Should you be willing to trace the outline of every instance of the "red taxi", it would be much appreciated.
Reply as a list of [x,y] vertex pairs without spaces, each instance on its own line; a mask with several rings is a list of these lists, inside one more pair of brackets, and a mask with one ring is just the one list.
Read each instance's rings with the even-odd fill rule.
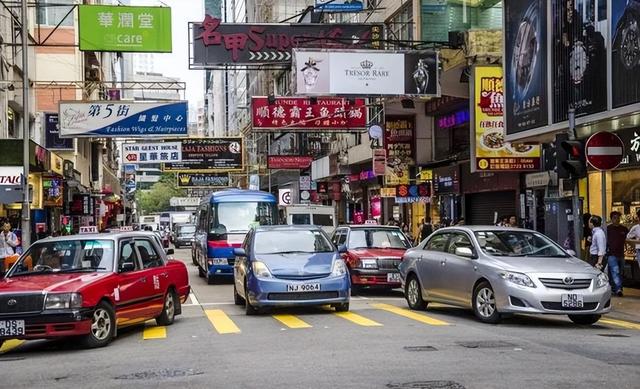
[[406,250],[411,247],[411,243],[398,226],[384,226],[372,224],[359,225],[343,226],[336,229],[333,235],[332,240],[337,247],[345,246],[346,250],[343,257],[350,273],[352,293],[358,293],[363,287],[372,286],[389,289],[401,287],[401,281],[398,267]]
[[103,234],[87,234],[43,239],[36,242],[23,254],[0,281],[0,347],[6,339],[43,339],[65,337],[77,337],[85,347],[100,347],[108,344],[117,334],[117,328],[141,323],[154,318],[159,325],[170,325],[181,312],[181,304],[185,302],[190,291],[186,266],[181,262],[167,257],[173,250],[164,251],[159,241],[152,233],[138,232],[119,232]]

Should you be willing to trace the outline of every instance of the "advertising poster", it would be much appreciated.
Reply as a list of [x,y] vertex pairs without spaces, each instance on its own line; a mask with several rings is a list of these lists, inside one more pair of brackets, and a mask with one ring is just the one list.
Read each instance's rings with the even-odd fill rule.
[[79,5],[78,17],[79,21],[79,50],[84,51],[144,52],[172,53],[171,7],[143,7],[100,5]]
[[182,140],[182,163],[166,163],[162,166],[164,171],[188,171],[186,172],[237,171],[243,169],[243,142],[242,137],[230,137],[226,138],[195,138]]
[[504,4],[505,36],[505,56],[504,60],[505,72],[506,128],[507,134],[512,134],[543,126],[548,125],[547,66],[547,43],[546,0],[506,0]]
[[606,0],[552,0],[553,26],[553,55],[552,60],[553,78],[553,123],[568,120],[568,111],[570,107],[574,107],[577,117],[607,110],[607,66],[606,41],[607,29]]
[[502,68],[497,66],[476,66],[474,80],[474,97],[472,101],[474,113],[475,155],[475,171],[516,171],[539,170],[541,157],[541,146],[536,144],[514,143],[505,142],[505,132],[503,115],[504,103],[504,89],[502,73]]
[[42,177],[43,199],[43,206],[48,207],[63,207],[63,186],[62,179],[55,177]]
[[122,102],[100,101],[85,102],[77,101],[60,101],[59,106],[59,118],[60,136],[69,138],[82,137],[133,137],[166,136],[187,136],[187,111],[188,105],[186,101],[162,103],[140,102]]
[[74,150],[73,140],[72,138],[62,139],[60,136],[58,121],[59,117],[57,113],[44,113],[45,137],[45,147],[50,150]]
[[612,75],[613,107],[615,108],[634,103],[640,102],[640,1],[636,0],[625,1],[611,1],[611,34]]
[[386,116],[385,122],[384,147],[386,154],[385,185],[389,186],[409,183],[409,167],[415,165],[415,149],[414,144],[415,124],[415,120],[413,116]]

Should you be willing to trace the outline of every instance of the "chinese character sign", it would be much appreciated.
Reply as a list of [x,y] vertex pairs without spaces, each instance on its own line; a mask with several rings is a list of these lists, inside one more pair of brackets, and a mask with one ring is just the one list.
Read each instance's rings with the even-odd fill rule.
[[91,102],[61,101],[59,105],[59,124],[61,137],[127,137],[170,136],[187,136],[187,101],[160,103],[135,102],[115,101],[95,101]]
[[271,106],[267,97],[252,97],[252,123],[254,129],[276,130],[285,128],[289,130],[300,129],[312,129],[335,130],[359,128],[365,128],[367,121],[367,113],[364,99],[324,98],[319,98],[313,104],[309,98],[300,98],[278,97]]
[[475,70],[474,85],[474,114],[475,136],[475,169],[486,171],[495,170],[502,171],[506,170],[517,171],[538,170],[540,166],[541,147],[535,144],[505,142],[505,132],[503,115],[504,107],[504,87],[501,67],[493,66],[477,66]]
[[384,147],[386,151],[385,185],[390,185],[409,184],[409,167],[415,164],[414,134],[415,124],[414,117],[410,116],[386,116],[385,121],[385,132]]
[[182,162],[182,146],[180,142],[166,142],[164,143],[124,143],[122,146],[122,158],[126,163],[145,164],[153,164],[169,162]]
[[171,9],[167,7],[143,7],[121,6],[91,5],[79,5],[79,46],[81,51],[107,51],[130,52],[172,52],[171,15]]

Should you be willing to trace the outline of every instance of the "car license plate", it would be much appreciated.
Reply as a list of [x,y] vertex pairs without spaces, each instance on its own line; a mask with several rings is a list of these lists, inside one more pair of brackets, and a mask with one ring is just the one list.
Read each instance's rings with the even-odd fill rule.
[[320,291],[320,283],[314,283],[310,284],[288,284],[286,288],[287,292],[303,292],[316,291]]
[[584,307],[583,296],[579,294],[562,294],[561,299],[561,304],[563,308],[582,308]]
[[0,337],[16,336],[20,336],[25,334],[25,320],[5,320],[0,322]]
[[398,273],[388,273],[387,276],[387,282],[389,282],[400,283],[401,281],[400,274]]

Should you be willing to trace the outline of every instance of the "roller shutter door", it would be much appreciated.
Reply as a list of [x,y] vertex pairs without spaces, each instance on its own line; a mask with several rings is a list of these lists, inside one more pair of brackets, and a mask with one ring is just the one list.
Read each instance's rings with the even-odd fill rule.
[[516,215],[516,198],[515,191],[503,191],[501,192],[490,192],[470,194],[466,195],[465,201],[466,215],[466,224],[473,225],[493,225],[495,211],[499,218],[505,216],[512,215]]

